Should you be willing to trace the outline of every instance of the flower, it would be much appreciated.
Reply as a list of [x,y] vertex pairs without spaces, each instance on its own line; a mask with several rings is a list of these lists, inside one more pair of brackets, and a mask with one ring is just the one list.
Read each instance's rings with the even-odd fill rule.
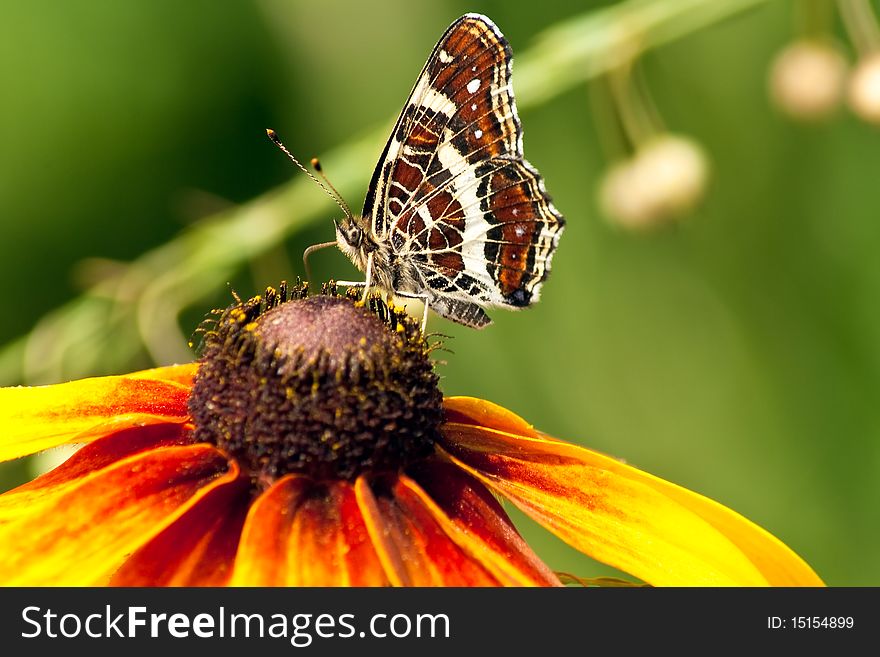
[[85,443],[68,461],[38,478],[0,496],[0,584],[17,585],[560,585],[559,577],[525,544],[495,496],[501,495],[573,546],[652,585],[821,585],[811,568],[776,538],[724,506],[599,453],[545,436],[513,413],[486,401],[459,396],[441,400],[428,354],[431,347],[413,319],[373,297],[366,305],[331,294],[310,297],[301,289],[272,291],[226,310],[208,333],[200,362],[47,386],[0,389],[0,459],[9,460],[62,444]]
[[817,121],[828,117],[839,107],[842,98],[847,74],[848,63],[838,48],[831,40],[803,39],[789,44],[775,58],[770,69],[769,88],[771,96],[777,107],[791,117],[805,121]]
[[849,82],[848,93],[848,103],[853,112],[864,121],[875,124],[880,124],[880,52],[874,52],[862,58],[856,67]]
[[599,191],[599,201],[605,215],[620,226],[634,230],[649,229],[680,217],[692,209],[702,199],[709,176],[708,158],[698,143],[687,137],[666,133],[655,136],[639,147],[635,155],[612,166],[601,180]]

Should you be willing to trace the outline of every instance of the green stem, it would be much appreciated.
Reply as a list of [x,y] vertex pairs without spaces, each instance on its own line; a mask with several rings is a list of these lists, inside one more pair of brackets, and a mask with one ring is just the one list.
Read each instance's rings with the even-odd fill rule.
[[833,0],[796,0],[795,15],[795,32],[803,38],[814,39],[826,39],[831,34],[835,17]]
[[634,68],[636,63],[631,61],[608,74],[614,104],[627,139],[633,150],[637,150],[643,144],[656,134],[658,127],[653,121],[645,103],[644,97],[637,85]]
[[880,30],[878,26],[876,17],[868,0],[839,0],[840,11],[845,27],[857,50],[862,57],[880,50]]

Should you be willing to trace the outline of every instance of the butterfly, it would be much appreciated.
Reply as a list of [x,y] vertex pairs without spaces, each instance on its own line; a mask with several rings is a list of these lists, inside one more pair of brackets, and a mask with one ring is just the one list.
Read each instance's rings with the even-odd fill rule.
[[425,324],[429,307],[440,316],[470,327],[482,328],[492,323],[484,307],[524,308],[537,301],[565,223],[548,196],[541,175],[522,156],[522,131],[511,86],[512,51],[505,37],[489,18],[471,12],[452,22],[433,49],[397,121],[372,176],[362,214],[358,217],[346,209],[346,218],[336,222],[336,244],[366,276],[365,288],[377,287],[397,297],[421,299],[425,305]]

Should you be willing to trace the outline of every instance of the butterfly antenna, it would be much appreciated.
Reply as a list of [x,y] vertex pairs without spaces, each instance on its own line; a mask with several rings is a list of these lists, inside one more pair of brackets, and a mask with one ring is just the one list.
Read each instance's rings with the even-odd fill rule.
[[310,163],[315,170],[326,184],[336,195],[338,203],[345,213],[348,218],[352,219],[353,215],[350,209],[340,193],[336,189],[324,173],[322,167],[318,158],[312,158]]
[[272,128],[265,130],[268,136],[278,148],[282,150],[294,164],[325,191],[343,211],[348,219],[353,219],[352,213],[349,207],[339,193],[329,182],[324,175],[316,158],[312,160],[312,164],[321,176],[327,182],[327,186],[323,183],[298,161],[281,141],[276,132]]

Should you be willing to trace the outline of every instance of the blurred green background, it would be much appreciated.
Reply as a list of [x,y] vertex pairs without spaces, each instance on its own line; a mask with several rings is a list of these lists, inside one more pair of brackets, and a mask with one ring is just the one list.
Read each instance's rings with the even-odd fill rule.
[[[568,223],[540,304],[519,314],[495,310],[494,325],[479,333],[433,317],[429,328],[453,335],[441,383],[446,394],[476,395],[504,405],[555,436],[582,443],[718,500],[767,528],[797,551],[832,585],[880,585],[880,215],[880,133],[845,112],[820,126],[801,126],[779,115],[767,100],[767,69],[774,54],[794,37],[792,1],[767,2],[650,51],[642,59],[644,75],[669,129],[695,137],[712,157],[712,182],[705,202],[683,223],[646,234],[631,234],[607,224],[596,207],[596,185],[609,162],[586,82],[534,103],[520,95],[526,157],[539,168]],[[430,49],[448,24],[463,12],[480,11],[494,19],[518,53],[526,52],[542,29],[612,3],[440,1],[430,3],[317,1],[58,2],[4,2],[0,14],[0,286],[0,378],[4,384],[41,383],[89,374],[121,372],[186,355],[184,340],[209,308],[228,303],[229,284],[244,296],[301,273],[300,253],[310,243],[331,239],[336,207],[280,154],[263,133],[270,125],[303,160],[317,154],[352,206],[359,207],[384,139],[378,136],[398,113]],[[300,190],[286,209],[291,225],[197,298],[180,297],[179,320],[158,337],[124,312],[141,287],[125,263],[181,234],[194,236],[205,219],[289,184]],[[528,539],[553,568],[589,577],[609,572],[516,515]],[[96,302],[60,328],[40,320],[101,280],[113,288],[115,299]],[[357,275],[342,254],[327,250],[313,259],[319,279]],[[334,155],[346,143],[362,143],[363,161],[353,172],[335,164]],[[3,465],[0,489],[29,477],[27,462]],[[113,335],[99,340],[89,324],[106,311],[114,318]],[[272,230],[256,218],[242,235]],[[54,351],[65,340],[88,347]],[[113,287],[123,273],[132,288]]]

